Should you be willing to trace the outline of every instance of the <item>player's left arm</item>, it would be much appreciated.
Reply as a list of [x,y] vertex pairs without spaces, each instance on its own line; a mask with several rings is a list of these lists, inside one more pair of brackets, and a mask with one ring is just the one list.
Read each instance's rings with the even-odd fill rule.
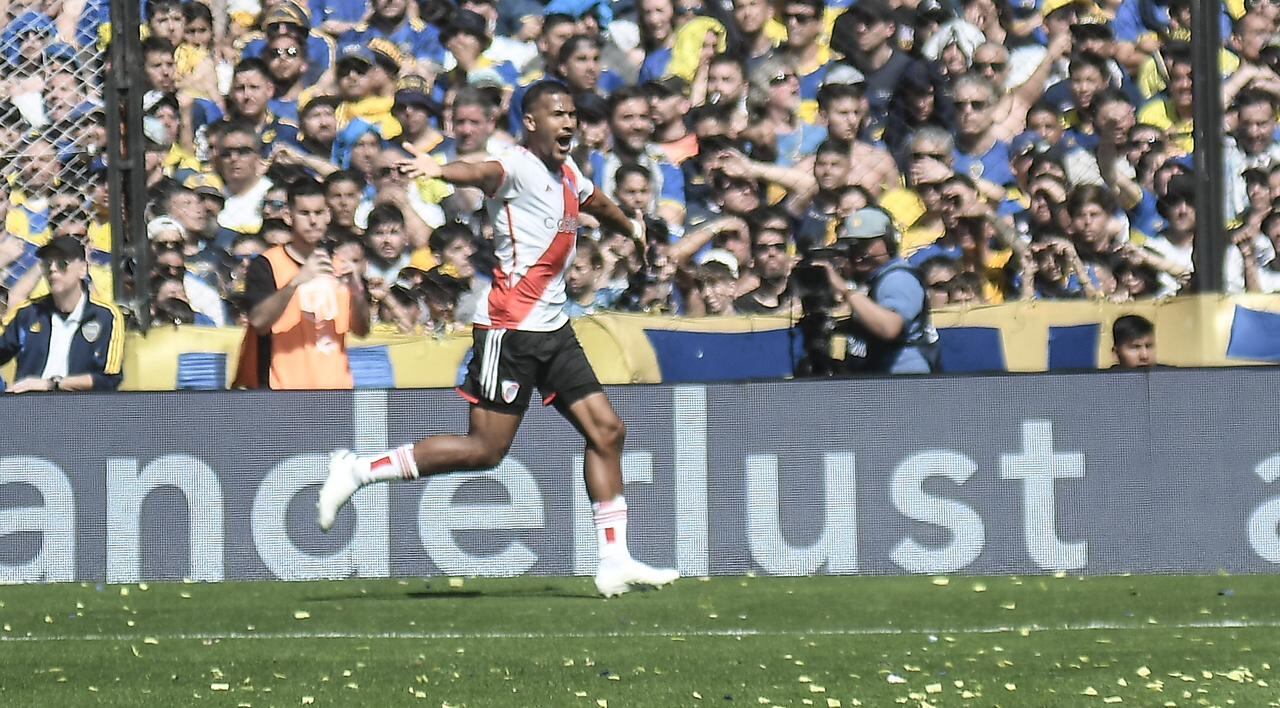
[[642,221],[630,218],[608,197],[600,190],[595,190],[582,205],[581,209],[595,218],[601,223],[602,227],[614,232],[634,236],[644,241]]

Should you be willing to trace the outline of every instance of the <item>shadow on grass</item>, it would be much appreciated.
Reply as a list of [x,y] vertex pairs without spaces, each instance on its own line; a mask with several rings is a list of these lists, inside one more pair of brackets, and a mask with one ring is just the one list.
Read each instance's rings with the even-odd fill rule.
[[379,601],[396,601],[408,598],[416,600],[451,600],[455,599],[480,600],[485,598],[518,599],[598,599],[599,595],[587,586],[580,591],[560,586],[552,585],[505,590],[501,589],[481,590],[444,587],[435,588],[428,585],[422,588],[398,592],[389,591],[381,592],[332,594],[307,598],[307,602],[323,603],[356,600]]

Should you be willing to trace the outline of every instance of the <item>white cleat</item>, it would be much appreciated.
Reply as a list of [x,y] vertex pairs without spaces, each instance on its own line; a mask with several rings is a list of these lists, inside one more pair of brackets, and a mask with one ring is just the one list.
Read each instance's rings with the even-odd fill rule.
[[598,591],[607,598],[617,596],[639,587],[647,587],[658,588],[672,583],[680,577],[678,570],[671,568],[655,568],[627,556],[605,559],[601,561],[594,579]]
[[335,522],[338,512],[361,486],[356,477],[355,472],[356,467],[360,462],[357,456],[349,450],[338,450],[330,453],[327,477],[319,493],[317,505],[317,521],[322,531],[326,532],[330,530]]

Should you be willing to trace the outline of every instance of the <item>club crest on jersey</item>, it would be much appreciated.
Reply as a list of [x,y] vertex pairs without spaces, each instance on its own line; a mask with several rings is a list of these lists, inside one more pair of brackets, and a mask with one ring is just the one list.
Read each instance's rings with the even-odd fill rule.
[[84,324],[81,329],[81,333],[85,340],[90,343],[95,343],[98,339],[102,331],[101,323],[95,321],[89,321]]
[[503,380],[501,386],[502,401],[509,404],[515,401],[519,391],[520,386],[518,382],[510,380]]

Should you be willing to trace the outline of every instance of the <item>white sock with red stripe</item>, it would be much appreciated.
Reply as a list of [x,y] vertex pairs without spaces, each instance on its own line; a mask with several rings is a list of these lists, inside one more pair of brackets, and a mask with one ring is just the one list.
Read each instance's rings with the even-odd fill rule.
[[358,481],[362,486],[373,482],[418,479],[419,471],[414,456],[414,447],[411,443],[393,449],[378,457],[363,459],[368,464],[358,466],[355,473]]
[[612,500],[593,503],[593,514],[597,532],[599,555],[601,560],[617,557],[625,558],[629,556],[626,538],[627,518],[627,505],[623,496],[619,495]]

